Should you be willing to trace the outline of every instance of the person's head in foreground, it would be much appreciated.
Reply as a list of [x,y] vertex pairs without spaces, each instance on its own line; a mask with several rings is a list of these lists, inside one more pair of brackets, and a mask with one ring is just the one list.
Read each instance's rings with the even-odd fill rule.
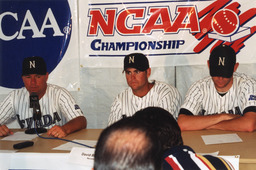
[[149,107],[144,109],[143,109],[135,113],[134,118],[141,122],[145,123],[149,127],[154,130],[154,131],[157,135],[158,140],[159,140],[162,147],[163,152],[164,151],[175,146],[183,145],[183,139],[182,141],[181,131],[175,119],[174,118],[169,112],[162,108],[158,107]]
[[156,136],[152,133],[150,129],[143,125],[139,122],[135,120],[131,117],[121,119],[121,120],[104,129],[99,138],[98,142],[96,146],[94,164],[94,170],[157,170],[161,169],[161,164],[160,145],[158,141]]
[[236,63],[236,54],[233,48],[229,46],[222,44],[213,49],[211,53],[208,61],[208,65],[210,72],[210,76],[211,76],[215,86],[218,91],[221,92],[226,91],[232,86],[233,82],[233,74],[236,70],[238,67],[239,63]]

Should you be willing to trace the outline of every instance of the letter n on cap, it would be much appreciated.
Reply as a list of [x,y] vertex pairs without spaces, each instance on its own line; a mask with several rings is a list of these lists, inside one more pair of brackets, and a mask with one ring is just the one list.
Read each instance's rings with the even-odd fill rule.
[[134,56],[130,56],[129,59],[129,63],[134,63]]
[[222,57],[219,57],[219,61],[218,65],[226,66],[225,65],[225,57],[221,58]]
[[36,67],[35,60],[34,61],[30,61],[29,64],[30,69],[31,68],[35,68]]

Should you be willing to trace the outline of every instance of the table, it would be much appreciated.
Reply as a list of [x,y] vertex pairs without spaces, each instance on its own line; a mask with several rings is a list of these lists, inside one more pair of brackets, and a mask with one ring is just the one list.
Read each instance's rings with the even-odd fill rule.
[[[58,170],[69,170],[73,169],[80,170],[91,170],[93,167],[71,163],[68,161],[70,151],[51,150],[57,146],[67,143],[64,141],[53,139],[43,139],[38,137],[32,140],[35,142],[33,146],[17,150],[17,153],[0,153],[0,170],[15,169],[30,169],[37,170],[35,169]],[[67,136],[65,139],[72,140],[76,139],[83,140],[97,140],[102,130],[103,129],[84,129]],[[13,145],[22,141],[4,141],[0,140],[0,150],[14,150]],[[12,130],[15,132],[21,130]],[[41,136],[47,136],[45,133]],[[1,140],[4,137],[0,137]]]
[[[245,170],[255,170],[256,168],[256,132],[234,132],[230,131],[212,130],[202,130],[198,131],[186,131],[182,132],[182,136],[183,138],[184,144],[189,146],[194,149],[195,152],[200,153],[210,153],[214,152],[219,151],[219,155],[240,155],[239,165],[240,169]],[[244,142],[235,143],[219,144],[209,145],[205,145],[201,137],[203,135],[225,134],[229,134],[231,133],[236,133],[243,141]]]
[[[181,133],[183,138],[184,144],[189,146],[194,149],[198,153],[210,153],[214,152],[219,151],[219,155],[240,155],[240,170],[256,170],[256,132],[248,133],[250,132],[238,132],[215,130],[201,130],[199,131],[185,131]],[[49,155],[46,156],[52,156],[49,154],[54,153],[59,154],[61,158],[67,155],[70,152],[68,151],[51,150],[54,148],[67,142],[64,141],[56,140],[48,140],[37,138],[33,140],[34,142],[34,146],[18,150],[18,153],[13,154],[25,154],[34,156],[33,153],[44,153]],[[213,145],[205,145],[200,135],[226,134],[230,134],[231,133],[236,133],[244,142],[238,143],[219,144]],[[87,140],[97,140],[102,130],[103,129],[83,129],[68,136],[64,139],[72,140],[76,139]],[[13,150],[13,144],[18,143],[16,140],[15,142],[9,141],[0,141],[0,150]],[[42,135],[46,137],[46,134]],[[67,154],[65,155],[61,155],[61,154]],[[0,159],[1,162],[1,156]]]
[[[52,150],[52,148],[54,148],[67,142],[55,139],[52,140],[48,139],[42,139],[38,137],[33,140],[34,141],[34,145],[31,147],[24,148],[17,151],[18,152],[31,152],[50,153],[68,153],[68,151]],[[98,138],[102,130],[103,129],[84,129],[77,132],[71,134],[64,138],[65,139],[72,140],[76,139],[83,140],[98,140]],[[13,150],[13,144],[19,143],[21,141],[1,141],[0,144],[0,150]],[[45,134],[42,134],[42,136],[47,137],[49,137]],[[21,130],[14,130],[14,132],[19,131]],[[2,139],[1,136],[0,139]]]

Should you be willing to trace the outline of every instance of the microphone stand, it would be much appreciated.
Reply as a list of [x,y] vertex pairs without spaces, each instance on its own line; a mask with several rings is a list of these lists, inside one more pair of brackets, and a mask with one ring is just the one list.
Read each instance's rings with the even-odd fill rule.
[[28,129],[24,132],[27,134],[31,134],[42,133],[48,132],[46,131],[48,130],[42,127],[40,127],[41,115],[41,113],[39,101],[37,94],[33,93],[31,93],[30,98],[30,108],[33,108],[33,119],[35,123],[35,128]]

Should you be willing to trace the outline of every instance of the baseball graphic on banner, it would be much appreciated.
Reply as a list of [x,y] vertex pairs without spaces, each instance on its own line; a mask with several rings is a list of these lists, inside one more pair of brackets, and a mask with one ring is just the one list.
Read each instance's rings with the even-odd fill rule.
[[213,30],[218,34],[224,36],[229,36],[233,34],[238,30],[239,26],[239,19],[237,15],[234,11],[228,9],[224,9],[219,11],[213,16],[212,21],[213,22],[211,22]]

